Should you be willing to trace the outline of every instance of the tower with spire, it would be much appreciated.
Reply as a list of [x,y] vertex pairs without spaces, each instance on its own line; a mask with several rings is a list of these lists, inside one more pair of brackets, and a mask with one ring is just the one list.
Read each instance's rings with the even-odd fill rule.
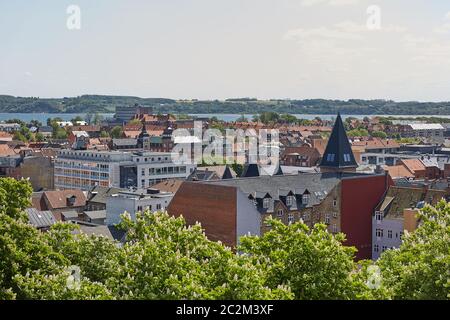
[[358,166],[351,148],[340,113],[338,113],[333,129],[321,161],[319,165],[321,172],[354,172]]
[[141,149],[149,150],[150,148],[150,136],[146,130],[145,118],[142,121],[142,128],[141,132],[138,136],[137,141],[137,147]]

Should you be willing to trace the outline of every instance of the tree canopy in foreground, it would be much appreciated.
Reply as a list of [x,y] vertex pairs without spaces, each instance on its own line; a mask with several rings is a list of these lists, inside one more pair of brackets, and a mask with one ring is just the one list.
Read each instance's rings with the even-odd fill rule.
[[49,232],[43,233],[28,224],[27,217],[23,211],[28,205],[32,190],[28,182],[6,178],[0,180],[0,299],[449,299],[450,280],[449,229],[450,205],[442,201],[436,208],[427,207],[421,214],[422,224],[416,232],[405,235],[404,242],[400,249],[386,251],[377,262],[353,260],[356,249],[341,245],[346,238],[342,233],[335,236],[327,232],[325,226],[319,224],[310,229],[301,222],[287,226],[274,219],[270,220],[271,230],[260,237],[255,236],[243,237],[236,251],[207,239],[200,225],[186,226],[184,219],[171,217],[165,213],[143,212],[133,222],[129,215],[124,215],[120,227],[126,231],[126,242],[120,243],[104,237],[76,232],[77,225],[65,223],[55,224]]

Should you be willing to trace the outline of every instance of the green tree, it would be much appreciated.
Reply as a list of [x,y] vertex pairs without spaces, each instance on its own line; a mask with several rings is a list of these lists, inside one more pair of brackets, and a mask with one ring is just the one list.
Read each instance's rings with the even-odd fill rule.
[[93,124],[97,125],[101,123],[103,120],[104,119],[103,116],[98,113],[95,113],[95,114],[92,121],[93,123]]
[[109,137],[109,136],[108,132],[107,132],[103,130],[100,132],[100,137],[105,138]]
[[373,131],[371,134],[372,137],[376,137],[378,138],[385,139],[387,138],[387,134],[385,132],[381,131]]
[[420,226],[412,233],[405,233],[402,239],[402,244],[399,249],[385,251],[381,256],[376,265],[381,269],[382,285],[391,295],[393,299],[450,299],[450,204],[442,200],[436,207],[426,206],[418,215]]
[[76,123],[80,122],[85,120],[80,116],[76,116],[76,117],[71,120],[71,122],[74,124],[78,124]]
[[40,142],[45,141],[45,138],[43,134],[39,132],[35,134],[35,137],[36,141]]
[[128,124],[131,125],[140,125],[142,124],[141,120],[137,119],[133,119],[129,121]]
[[16,131],[13,136],[13,140],[21,141],[26,143],[27,141],[28,143],[28,140],[20,131]]
[[259,264],[267,273],[267,284],[269,288],[275,288],[280,285],[285,285],[289,286],[297,299],[305,300],[322,299],[353,299],[358,297],[353,280],[349,274],[356,269],[353,260],[356,249],[352,247],[347,247],[342,245],[346,238],[342,233],[335,236],[328,232],[325,225],[317,224],[312,229],[300,222],[285,226],[281,221],[269,218],[265,223],[270,226],[270,230],[260,237],[255,236],[243,237],[238,250],[252,257],[254,264]]
[[350,137],[367,137],[369,136],[369,132],[365,129],[355,129],[348,131],[347,134]]
[[121,138],[123,135],[123,130],[121,126],[116,126],[112,128],[110,134],[111,138]]

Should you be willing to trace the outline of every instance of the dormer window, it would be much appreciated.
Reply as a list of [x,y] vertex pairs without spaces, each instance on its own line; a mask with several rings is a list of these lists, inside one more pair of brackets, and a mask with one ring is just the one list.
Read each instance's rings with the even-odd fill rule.
[[375,214],[375,217],[376,221],[382,221],[383,219],[383,213],[381,211],[377,211]]
[[335,158],[335,154],[333,154],[329,153],[328,155],[327,153],[327,162],[333,162]]
[[344,162],[351,162],[351,158],[350,154],[344,154]]
[[263,201],[263,208],[265,209],[269,208],[270,203],[270,199],[268,198],[264,198]]
[[302,197],[302,203],[304,204],[308,204],[309,200],[309,194],[303,194]]
[[293,197],[291,196],[287,196],[286,200],[286,204],[287,206],[291,206],[293,203]]

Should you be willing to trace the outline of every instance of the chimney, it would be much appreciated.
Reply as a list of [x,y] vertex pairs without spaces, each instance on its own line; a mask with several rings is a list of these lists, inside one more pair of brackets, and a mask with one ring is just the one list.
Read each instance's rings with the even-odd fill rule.
[[74,195],[70,196],[67,196],[66,199],[66,205],[69,207],[74,206],[76,200],[76,196]]

